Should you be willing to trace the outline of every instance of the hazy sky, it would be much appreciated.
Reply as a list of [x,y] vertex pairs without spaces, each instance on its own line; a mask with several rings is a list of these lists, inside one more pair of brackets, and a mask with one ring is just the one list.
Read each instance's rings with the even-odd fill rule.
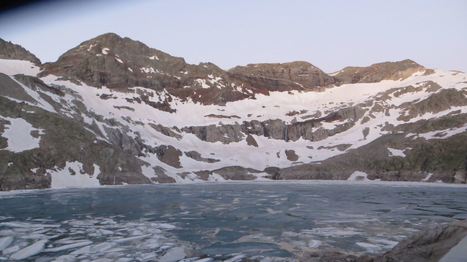
[[44,62],[55,61],[60,54],[86,40],[106,32],[112,32],[141,41],[150,46],[177,56],[181,56],[191,63],[210,61],[226,69],[241,64],[264,62],[284,62],[296,60],[308,61],[328,72],[335,71],[349,65],[365,66],[376,62],[400,60],[410,58],[426,66],[435,68],[467,70],[467,1],[463,0],[297,0],[158,0],[102,1],[57,1],[0,14],[0,37],[22,45],[34,53]]

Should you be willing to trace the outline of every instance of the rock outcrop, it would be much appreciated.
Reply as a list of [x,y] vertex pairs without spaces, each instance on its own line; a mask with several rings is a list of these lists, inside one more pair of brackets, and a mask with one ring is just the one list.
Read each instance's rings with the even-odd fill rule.
[[457,221],[447,225],[437,225],[411,237],[401,242],[390,251],[380,256],[376,257],[373,261],[411,261],[415,262],[430,261],[439,261],[454,247],[462,240],[467,237],[467,221]]
[[[249,122],[245,121],[241,124],[237,123],[233,124],[201,126],[194,126],[182,128],[183,132],[195,134],[199,139],[209,142],[216,142],[229,143],[242,141],[246,135],[247,144],[255,145],[250,135],[262,136],[278,140],[291,141],[295,141],[302,139],[313,141],[318,141],[341,132],[343,132],[354,126],[357,121],[360,120],[365,112],[365,110],[358,106],[352,106],[348,108],[342,108],[323,117],[301,121],[295,121],[292,123],[287,123],[280,119],[272,119],[262,122],[255,120]],[[330,129],[321,128],[323,124],[335,123],[340,122],[334,128]]]
[[[307,62],[299,61],[295,61],[297,62],[283,63],[250,64],[244,66],[236,66],[228,71],[234,75],[243,76],[249,81],[256,85],[265,80],[265,84],[269,84],[269,89],[276,91],[285,91],[290,90],[290,86],[299,86],[296,88],[306,89],[310,89],[329,86],[334,84],[338,81],[331,76],[330,76],[318,68]],[[267,83],[266,80],[273,80],[274,82]]]
[[420,71],[428,73],[432,72],[432,70],[426,69],[422,66],[411,60],[407,59],[402,61],[392,62],[386,62],[374,64],[367,67],[347,67],[338,72],[333,76],[342,83],[373,83],[378,82],[384,80],[396,80],[405,79],[417,72],[421,72]]
[[6,41],[0,38],[0,59],[26,60],[31,62],[35,64],[36,65],[40,65],[41,63],[39,59],[33,54],[21,46],[8,41]]
[[340,250],[321,250],[309,251],[302,255],[299,261],[316,262],[329,262],[333,261],[352,262],[384,262],[397,261],[430,262],[441,261],[461,241],[467,237],[467,221],[456,221],[446,225],[435,225],[402,241],[391,250],[383,254],[374,256],[353,254],[346,253]]

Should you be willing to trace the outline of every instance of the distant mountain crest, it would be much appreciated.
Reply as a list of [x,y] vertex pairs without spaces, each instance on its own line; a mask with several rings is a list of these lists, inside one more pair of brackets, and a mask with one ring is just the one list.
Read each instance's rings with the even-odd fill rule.
[[338,82],[335,79],[327,74],[317,67],[307,62],[299,61],[294,61],[296,62],[282,63],[249,64],[246,66],[238,66],[230,70],[231,73],[243,75],[251,77],[267,78],[277,80],[289,81],[294,84],[297,84],[305,88],[311,88],[329,86]]
[[[41,77],[52,74],[63,78],[84,83],[90,86],[99,87],[105,86],[111,89],[125,89],[133,87],[142,87],[149,88],[158,92],[164,92],[165,101],[157,104],[157,108],[171,111],[167,103],[175,97],[184,101],[190,100],[204,104],[215,104],[222,105],[226,103],[254,97],[259,94],[268,95],[271,91],[318,90],[349,83],[378,82],[382,80],[396,80],[403,79],[425,68],[410,60],[375,64],[368,67],[347,67],[331,76],[309,62],[297,61],[285,63],[272,63],[250,64],[243,66],[238,66],[226,71],[211,63],[189,64],[182,58],[173,56],[157,49],[152,48],[141,42],[112,33],[106,33],[85,41],[61,55],[56,62],[42,64]],[[40,61],[36,57],[20,46],[9,43],[3,41],[3,56],[15,59],[27,59],[39,65]]]
[[340,82],[345,83],[373,83],[378,82],[384,80],[400,80],[405,79],[410,76],[417,72],[422,71],[426,73],[431,73],[433,70],[429,70],[415,62],[409,59],[393,62],[386,62],[373,64],[367,67],[347,67],[339,71],[335,76]]
[[41,61],[33,54],[21,46],[8,41],[6,41],[0,38],[0,59],[26,60],[31,62],[37,65],[41,65]]

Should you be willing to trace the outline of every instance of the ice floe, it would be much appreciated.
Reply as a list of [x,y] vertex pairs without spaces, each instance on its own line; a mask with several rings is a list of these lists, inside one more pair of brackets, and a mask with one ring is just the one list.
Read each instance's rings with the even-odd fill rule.
[[14,253],[10,256],[10,259],[16,260],[20,260],[28,258],[37,254],[38,254],[44,250],[45,246],[45,244],[49,241],[46,239],[44,240],[40,240]]

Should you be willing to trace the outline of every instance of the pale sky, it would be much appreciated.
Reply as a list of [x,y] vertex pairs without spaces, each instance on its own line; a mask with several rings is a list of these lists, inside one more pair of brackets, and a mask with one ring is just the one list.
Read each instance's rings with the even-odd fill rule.
[[378,62],[399,60],[410,58],[427,67],[467,71],[467,1],[461,0],[270,0],[147,0],[113,1],[93,1],[54,1],[0,14],[0,37],[23,46],[35,54],[44,62],[55,61],[60,54],[86,40],[106,32],[112,32],[138,40],[172,55],[184,57],[188,63],[212,62],[225,69],[238,65],[263,62],[285,62],[297,60],[307,61],[330,73],[349,65],[364,66]]

